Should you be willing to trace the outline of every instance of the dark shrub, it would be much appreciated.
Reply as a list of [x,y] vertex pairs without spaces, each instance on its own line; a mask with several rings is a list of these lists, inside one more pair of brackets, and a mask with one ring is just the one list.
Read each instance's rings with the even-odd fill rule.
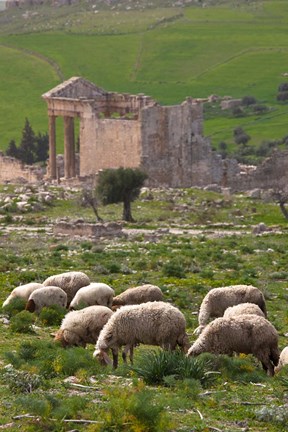
[[287,101],[288,99],[288,91],[284,91],[286,92],[279,92],[277,95],[277,100],[280,101]]
[[256,104],[257,101],[255,97],[251,96],[244,96],[242,99],[241,104],[245,106],[253,105]]

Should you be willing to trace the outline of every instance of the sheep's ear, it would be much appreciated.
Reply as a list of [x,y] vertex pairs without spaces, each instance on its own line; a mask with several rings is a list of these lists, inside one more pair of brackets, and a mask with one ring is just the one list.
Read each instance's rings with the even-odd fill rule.
[[107,354],[107,353],[102,350],[95,350],[94,354],[93,355],[94,358],[97,357],[99,361],[102,365],[110,365],[113,363]]
[[35,303],[33,299],[29,299],[27,303],[25,309],[26,310],[30,312],[34,312],[36,307],[35,308]]
[[201,325],[199,326],[193,331],[193,335],[200,335],[200,334],[204,328],[204,327],[205,326]]
[[55,337],[57,333],[50,333],[50,337],[55,338]]

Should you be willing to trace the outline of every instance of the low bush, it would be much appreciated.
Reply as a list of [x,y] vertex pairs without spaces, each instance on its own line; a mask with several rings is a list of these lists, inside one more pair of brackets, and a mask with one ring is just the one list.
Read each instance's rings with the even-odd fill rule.
[[10,301],[9,304],[4,307],[3,308],[3,312],[10,318],[17,314],[25,309],[26,302],[27,301],[22,298],[18,297],[16,297]]
[[66,314],[68,310],[58,305],[50,305],[52,306],[42,308],[42,309],[39,315],[39,319],[44,325],[49,326],[56,326],[61,324],[62,320]]
[[6,352],[5,355],[12,365],[17,368],[27,368],[32,369],[37,373],[46,378],[52,378],[56,376],[61,376],[63,377],[77,374],[77,370],[84,369],[92,374],[91,375],[101,369],[101,367],[93,358],[90,352],[80,347],[72,347],[65,350],[57,343],[53,341],[36,340],[21,343],[17,351],[10,352]]
[[0,377],[2,382],[7,385],[12,392],[17,393],[32,393],[36,389],[42,385],[43,380],[38,374],[34,374],[26,371],[20,371],[16,369],[11,365],[9,365],[2,369]]
[[12,317],[10,321],[10,327],[11,331],[21,333],[34,333],[33,327],[33,323],[34,325],[36,319],[35,315],[34,315],[29,312],[25,310],[24,310],[13,316]]
[[171,260],[163,265],[163,267],[162,271],[165,276],[169,277],[184,278],[186,277],[184,268],[180,262],[176,260]]
[[16,402],[21,408],[33,415],[40,417],[40,423],[44,421],[46,426],[39,425],[39,430],[53,430],[59,430],[59,420],[66,418],[76,418],[86,406],[88,402],[87,398],[75,396],[68,396],[64,398],[46,393],[47,394],[25,396],[17,398]]
[[110,398],[105,407],[101,406],[100,417],[104,422],[93,428],[93,431],[105,432],[112,431],[119,431],[132,432],[136,431],[143,432],[161,432],[171,430],[172,423],[164,406],[160,403],[155,401],[155,392],[148,389],[143,389],[141,384],[135,387],[129,388],[108,389],[105,394]]

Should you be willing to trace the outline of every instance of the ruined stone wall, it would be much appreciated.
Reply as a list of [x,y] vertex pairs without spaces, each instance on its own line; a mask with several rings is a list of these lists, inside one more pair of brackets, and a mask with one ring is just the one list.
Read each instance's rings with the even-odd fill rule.
[[230,178],[229,185],[233,191],[241,191],[250,190],[255,188],[268,189],[287,189],[288,181],[288,173],[287,169],[288,163],[288,151],[275,151],[270,157],[264,160],[262,164],[258,166],[254,171],[246,174],[239,174],[233,178],[233,177]]
[[56,223],[53,229],[54,234],[66,235],[70,237],[70,236],[93,237],[93,238],[123,236],[125,235],[122,230],[122,225],[118,223],[114,222],[106,223],[94,223],[96,224],[89,223],[85,223],[82,221],[76,221],[70,222],[62,221],[57,223]]
[[26,165],[23,165],[21,162],[14,158],[5,156],[0,153],[0,183],[9,182],[23,181],[32,182],[36,182],[40,180],[43,176],[42,171]]
[[94,110],[98,113],[104,114],[105,117],[111,117],[115,112],[122,116],[129,113],[134,113],[137,117],[141,109],[147,106],[151,106],[157,104],[151,97],[140,94],[136,95],[113,93],[112,92],[104,95],[95,99]]
[[141,134],[142,138],[142,152],[141,165],[143,169],[149,176],[148,183],[152,186],[186,187],[193,186],[202,186],[212,183],[221,182],[223,174],[223,166],[221,158],[212,152],[209,141],[203,138],[202,133],[203,116],[202,105],[196,104],[191,100],[188,100],[180,105],[166,107],[156,106],[147,108],[142,110],[140,120],[142,124]]
[[108,168],[129,167],[138,167],[140,164],[140,127],[139,122],[134,120],[115,119],[105,119],[101,120],[94,117],[81,118],[80,143],[80,175],[84,176],[92,174],[102,169]]

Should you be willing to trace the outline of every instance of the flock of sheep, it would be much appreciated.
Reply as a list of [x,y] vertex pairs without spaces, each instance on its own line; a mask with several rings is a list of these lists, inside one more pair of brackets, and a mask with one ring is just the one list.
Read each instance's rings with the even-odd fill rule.
[[69,309],[54,339],[60,341],[63,346],[80,346],[84,347],[88,344],[96,344],[93,356],[97,358],[104,365],[112,363],[108,353],[112,351],[113,367],[118,368],[118,351],[122,348],[122,358],[126,363],[128,354],[132,364],[134,348],[140,344],[155,345],[167,350],[174,350],[178,346],[188,356],[195,356],[205,352],[232,355],[236,353],[252,354],[261,362],[264,369],[270,377],[288,362],[288,346],[279,352],[277,331],[267,318],[267,311],[263,294],[256,286],[238,285],[211,289],[201,303],[198,318],[199,325],[193,333],[199,336],[191,346],[186,330],[186,321],[182,311],[164,300],[160,287],[148,284],[128,289],[117,296],[108,284],[91,282],[85,273],[76,271],[63,273],[49,277],[41,284],[32,282],[15,288],[4,302],[3,307],[7,306],[16,296],[26,300],[26,310],[39,314],[42,308],[56,304]]

